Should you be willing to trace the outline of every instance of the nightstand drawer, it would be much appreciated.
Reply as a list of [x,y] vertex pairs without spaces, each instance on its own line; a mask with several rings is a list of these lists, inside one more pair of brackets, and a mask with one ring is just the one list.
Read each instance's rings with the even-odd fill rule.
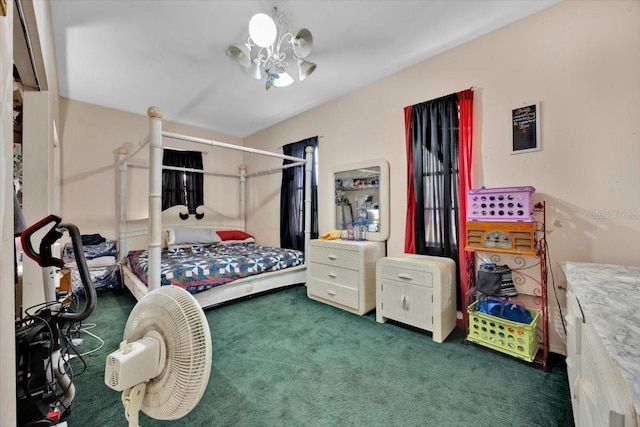
[[359,281],[359,275],[358,271],[329,265],[314,263],[310,263],[307,268],[309,278],[312,279],[322,280],[329,283],[338,284],[356,290],[358,289]]
[[359,252],[357,250],[352,250],[335,247],[313,246],[309,252],[309,261],[312,263],[317,263],[346,268],[354,270],[358,270],[359,262]]
[[433,283],[432,275],[430,272],[413,270],[404,266],[388,265],[382,264],[380,269],[381,271],[381,280],[392,280],[397,282],[408,283],[421,286],[432,287]]
[[322,280],[315,279],[311,277],[307,282],[307,290],[308,294],[336,304],[349,307],[358,311],[359,306],[358,291],[357,289],[348,288],[340,285]]

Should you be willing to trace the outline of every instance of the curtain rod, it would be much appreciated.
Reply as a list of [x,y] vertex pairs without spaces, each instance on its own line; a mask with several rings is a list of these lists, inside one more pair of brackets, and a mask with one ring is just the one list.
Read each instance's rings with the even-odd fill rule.
[[206,155],[209,153],[206,151],[192,150],[183,148],[167,147],[166,146],[162,148],[164,149],[168,149],[176,151],[185,151],[198,152],[204,155]]
[[[287,144],[283,144],[283,145],[276,147],[279,149],[283,148],[285,145],[289,145]],[[323,138],[325,136],[321,135],[317,135],[319,136],[315,136],[319,139]]]

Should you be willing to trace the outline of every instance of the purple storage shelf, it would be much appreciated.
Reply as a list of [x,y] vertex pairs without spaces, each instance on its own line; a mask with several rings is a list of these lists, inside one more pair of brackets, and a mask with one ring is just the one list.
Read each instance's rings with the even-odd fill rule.
[[521,187],[488,188],[472,189],[467,191],[467,221],[473,221],[504,222],[534,222],[533,209],[533,194],[536,188],[529,186]]

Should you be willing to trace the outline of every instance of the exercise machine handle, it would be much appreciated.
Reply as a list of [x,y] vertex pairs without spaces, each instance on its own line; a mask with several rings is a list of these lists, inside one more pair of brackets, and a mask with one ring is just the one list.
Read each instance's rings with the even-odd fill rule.
[[[37,263],[40,267],[56,267],[61,268],[65,265],[62,260],[52,256],[51,248],[56,241],[63,235],[57,228],[61,221],[61,218],[54,215],[50,215],[25,229],[21,236],[21,241],[22,247],[26,255]],[[35,233],[53,223],[54,224],[40,241],[39,252],[35,251],[32,244],[32,237]]]
[[[95,308],[97,300],[97,292],[92,284],[84,253],[81,236],[77,227],[73,224],[61,224],[61,218],[54,215],[49,215],[26,229],[21,236],[21,242],[26,255],[35,261],[42,267],[56,267],[61,268],[65,266],[62,260],[53,257],[51,249],[53,245],[63,234],[61,230],[67,230],[70,236],[78,271],[84,290],[86,298],[86,304],[83,311],[78,313],[68,312],[61,313],[57,316],[61,319],[69,321],[82,321],[89,317]],[[45,235],[40,242],[40,252],[36,253],[31,242],[31,238],[36,232],[52,223],[54,224]]]
[[92,283],[84,254],[81,235],[77,227],[73,224],[68,223],[66,224],[60,224],[60,228],[63,228],[67,230],[71,239],[79,275],[83,286],[86,298],[86,304],[83,311],[79,313],[66,312],[61,314],[59,318],[71,321],[82,321],[89,317],[94,310],[97,302],[97,294],[95,288]]

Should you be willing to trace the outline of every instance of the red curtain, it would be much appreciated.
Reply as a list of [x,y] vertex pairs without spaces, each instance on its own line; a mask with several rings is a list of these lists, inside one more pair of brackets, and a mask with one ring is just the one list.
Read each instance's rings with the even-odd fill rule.
[[462,311],[465,316],[466,323],[466,297],[469,286],[473,281],[473,268],[470,267],[473,262],[473,256],[471,252],[465,251],[467,211],[467,190],[472,188],[473,126],[473,90],[469,89],[458,93],[459,105],[459,189],[459,236],[458,240],[460,280],[462,303]]
[[412,106],[404,107],[407,165],[407,203],[405,233],[405,253],[415,253],[415,226],[416,202],[414,180],[414,174],[413,161],[411,120]]

